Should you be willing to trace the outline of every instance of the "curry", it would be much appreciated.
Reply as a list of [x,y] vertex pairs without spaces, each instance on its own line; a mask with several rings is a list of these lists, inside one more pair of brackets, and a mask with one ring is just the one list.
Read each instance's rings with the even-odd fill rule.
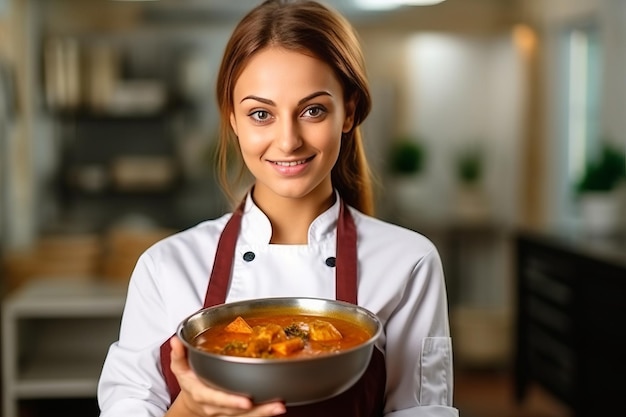
[[371,335],[366,329],[352,322],[340,318],[290,314],[278,314],[244,318],[240,316],[229,322],[216,325],[202,332],[191,343],[199,349],[212,353],[233,356],[259,358],[307,358],[334,353],[360,345],[370,339]]

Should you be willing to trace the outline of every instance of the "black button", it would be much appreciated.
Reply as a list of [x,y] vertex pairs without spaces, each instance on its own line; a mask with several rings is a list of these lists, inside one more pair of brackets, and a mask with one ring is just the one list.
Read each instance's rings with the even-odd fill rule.
[[336,265],[336,258],[334,257],[330,257],[325,260],[325,264],[330,267],[335,267]]
[[244,252],[243,258],[246,262],[250,262],[255,259],[255,255],[254,252],[249,251],[245,253]]

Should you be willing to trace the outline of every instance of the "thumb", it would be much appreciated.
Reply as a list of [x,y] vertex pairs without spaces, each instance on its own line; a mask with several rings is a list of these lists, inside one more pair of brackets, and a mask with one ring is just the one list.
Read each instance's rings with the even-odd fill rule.
[[186,352],[185,348],[183,344],[177,336],[173,336],[170,340],[171,352],[171,362],[172,368],[176,367],[178,370],[183,371],[188,370],[189,366],[186,359]]

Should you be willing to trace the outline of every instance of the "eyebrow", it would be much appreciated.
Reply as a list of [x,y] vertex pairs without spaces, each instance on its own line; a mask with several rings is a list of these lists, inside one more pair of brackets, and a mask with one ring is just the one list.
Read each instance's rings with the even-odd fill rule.
[[[317,91],[305,97],[298,101],[298,106],[317,97],[322,96],[328,96],[333,97],[330,93],[326,91]],[[271,100],[254,95],[250,95],[243,98],[240,103],[248,99],[255,100],[260,102],[271,106],[275,106],[275,102]]]

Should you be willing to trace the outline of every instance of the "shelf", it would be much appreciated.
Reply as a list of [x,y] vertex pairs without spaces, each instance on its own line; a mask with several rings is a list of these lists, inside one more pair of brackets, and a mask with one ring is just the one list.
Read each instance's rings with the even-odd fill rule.
[[32,281],[3,300],[2,333],[4,344],[2,353],[3,391],[3,417],[17,417],[19,399],[84,398],[96,396],[97,383],[108,348],[118,338],[120,321],[125,300],[127,283],[91,279],[71,279],[46,278]]
[[37,398],[93,397],[96,391],[98,378],[101,371],[103,356],[99,357],[73,357],[70,363],[67,358],[57,357],[40,357],[31,361],[23,371],[13,387],[14,395],[22,399]]
[[91,278],[79,279],[67,279],[45,278],[28,285],[6,299],[3,306],[5,315],[18,315],[22,317],[85,317],[120,316],[123,309],[127,284],[101,281]]

